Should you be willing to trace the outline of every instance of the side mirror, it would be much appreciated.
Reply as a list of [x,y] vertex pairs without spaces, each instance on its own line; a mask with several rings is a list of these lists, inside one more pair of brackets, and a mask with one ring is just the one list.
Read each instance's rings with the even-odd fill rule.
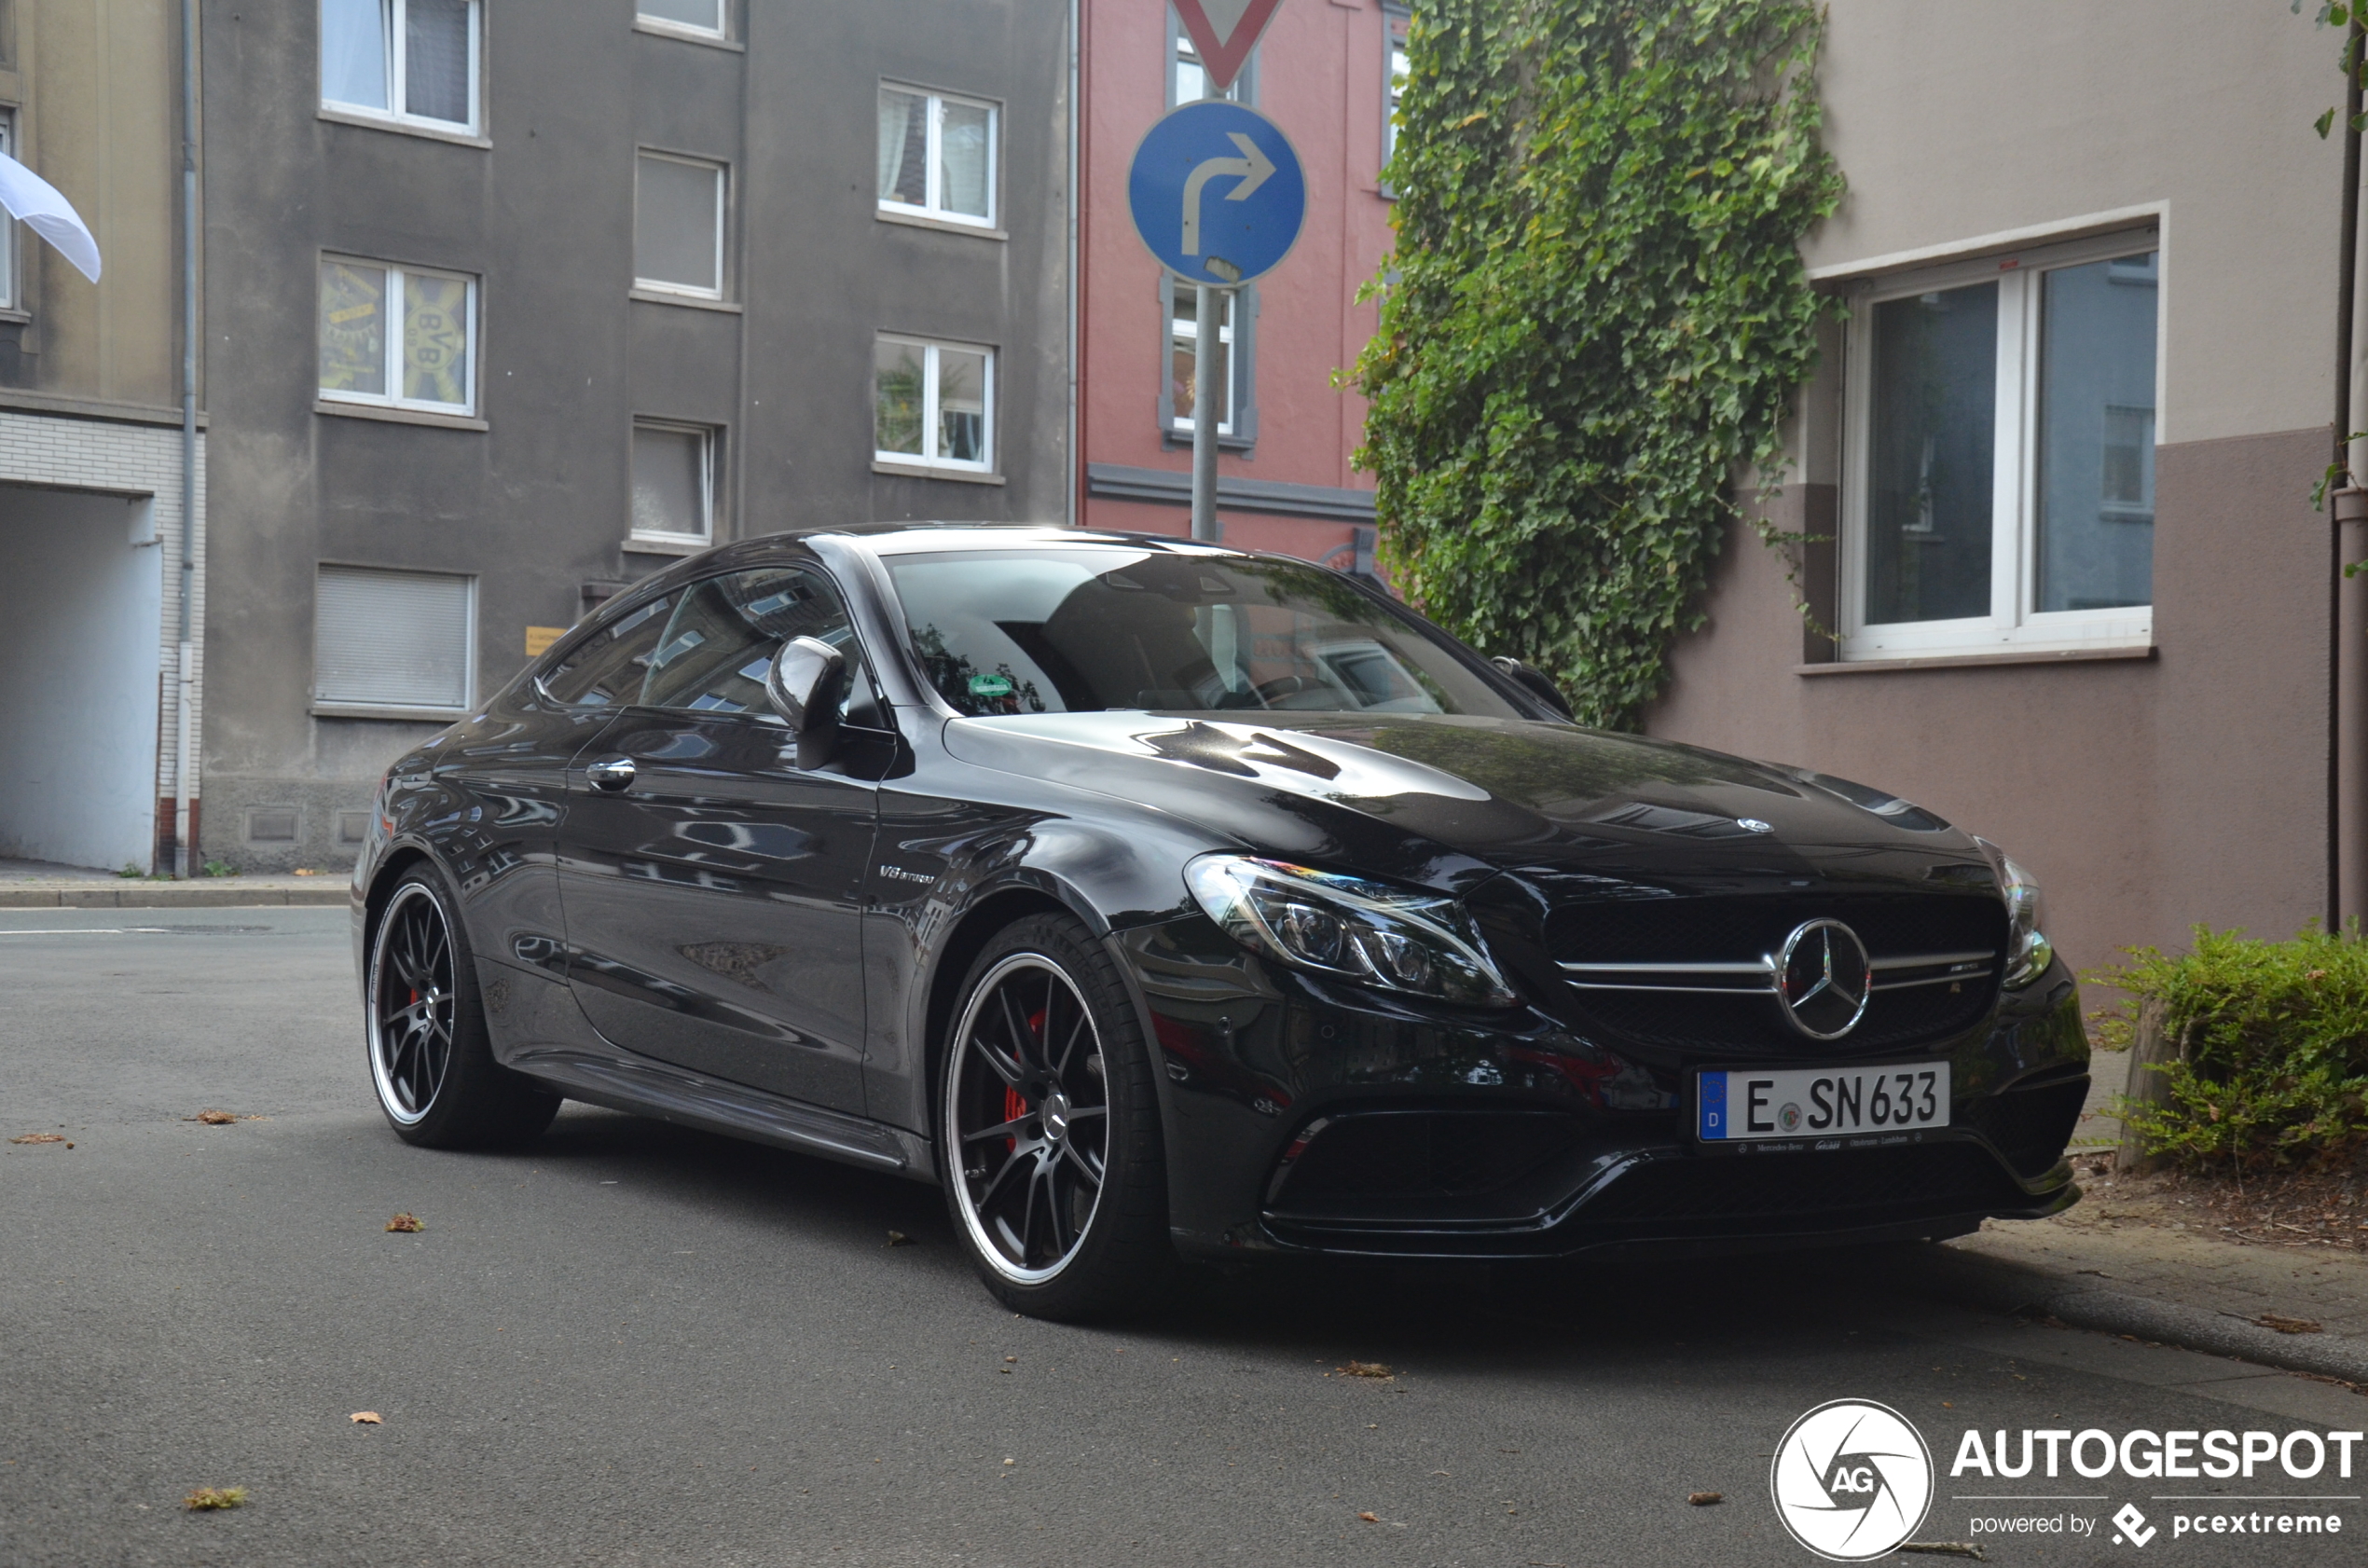
[[809,771],[825,766],[835,753],[839,734],[839,707],[847,690],[847,673],[844,655],[830,644],[810,637],[798,637],[784,643],[773,660],[765,681],[768,697],[795,737],[797,767]]
[[1561,716],[1575,722],[1575,714],[1564,695],[1543,672],[1519,660],[1507,656],[1496,656],[1490,661],[1502,673]]

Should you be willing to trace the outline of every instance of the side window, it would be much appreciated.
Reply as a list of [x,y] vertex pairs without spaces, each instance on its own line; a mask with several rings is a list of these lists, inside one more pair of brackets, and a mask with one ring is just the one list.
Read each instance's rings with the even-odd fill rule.
[[841,649],[853,664],[860,664],[851,626],[835,587],[818,572],[801,568],[761,568],[709,578],[684,592],[652,657],[642,700],[646,706],[714,712],[770,712],[764,686],[769,667],[782,641],[809,635]]
[[672,598],[662,597],[639,607],[574,645],[554,667],[537,679],[545,696],[566,705],[585,708],[626,706],[639,699],[651,655],[667,623]]

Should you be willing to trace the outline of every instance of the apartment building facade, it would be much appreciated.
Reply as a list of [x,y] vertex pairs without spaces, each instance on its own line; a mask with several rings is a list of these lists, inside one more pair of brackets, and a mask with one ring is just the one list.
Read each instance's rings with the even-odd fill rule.
[[197,794],[196,757],[181,744],[197,720],[203,675],[204,434],[183,430],[182,25],[177,0],[7,0],[0,4],[0,145],[74,203],[99,243],[105,266],[94,284],[21,224],[0,222],[0,573],[11,598],[0,635],[0,857],[139,871],[172,868],[179,803]]
[[208,325],[216,378],[208,478],[225,517],[213,544],[205,853],[255,871],[350,861],[386,763],[497,689],[588,607],[686,552],[787,528],[888,519],[1061,520],[1067,512],[1069,6],[1050,0],[307,0],[288,7],[204,7]]
[[2279,938],[2332,913],[2331,640],[2339,561],[2312,490],[2331,455],[2344,318],[2345,136],[2316,134],[2312,120],[2343,99],[2339,34],[2280,5],[2231,6],[2213,0],[1832,1],[1819,75],[1829,144],[1850,183],[1842,207],[1804,246],[1812,277],[1847,307],[1801,403],[1777,520],[1817,542],[1773,552],[1738,528],[1718,564],[1704,629],[1683,640],[1650,732],[1878,783],[2003,845],[2042,880],[2050,933],[2077,967],[2109,963],[2127,943],[2180,944],[2196,920]]

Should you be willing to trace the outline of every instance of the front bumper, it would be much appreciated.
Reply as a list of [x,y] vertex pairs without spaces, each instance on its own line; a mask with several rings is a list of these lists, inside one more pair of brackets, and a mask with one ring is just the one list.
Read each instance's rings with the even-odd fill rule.
[[1524,1259],[1608,1250],[1723,1252],[1962,1234],[1989,1217],[2044,1217],[2078,1199],[2062,1155],[2089,1085],[2076,983],[2058,962],[2033,986],[2003,995],[1994,1016],[1962,1037],[1917,1052],[1865,1056],[1865,1062],[1948,1059],[1954,1091],[1948,1127],[1834,1147],[1706,1150],[1688,1136],[1684,1099],[1695,1062],[1594,1041],[1535,1009],[1483,1012],[1410,1002],[1262,963],[1196,915],[1122,933],[1116,943],[1145,1002],[1163,1090],[1172,1233],[1178,1248],[1194,1255],[1316,1254],[1411,1258]]

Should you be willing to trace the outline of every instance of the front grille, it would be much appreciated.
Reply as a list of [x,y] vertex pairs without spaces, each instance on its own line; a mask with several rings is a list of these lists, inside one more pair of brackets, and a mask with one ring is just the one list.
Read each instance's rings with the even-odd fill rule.
[[2029,1179],[2044,1175],[2061,1158],[2079,1120],[2090,1085],[2086,1074],[2029,1088],[2011,1088],[1998,1094],[1964,1103],[1959,1123],[1987,1136],[2017,1173]]
[[1566,905],[1549,914],[1546,928],[1549,952],[1560,962],[1619,963],[1750,961],[1774,954],[1789,932],[1809,919],[1834,918],[1851,926],[1874,958],[1962,950],[2003,954],[2006,932],[2003,906],[1992,894],[1934,892],[1927,894],[1790,893],[1755,896],[1715,896],[1590,902]]
[[1276,1203],[1285,1209],[1342,1200],[1413,1197],[1460,1199],[1497,1192],[1541,1170],[1575,1147],[1578,1129],[1570,1117],[1557,1113],[1388,1112],[1343,1116],[1315,1128],[1276,1188]]
[[[1549,952],[1564,966],[1594,966],[1593,983],[1575,984],[1571,997],[1589,1020],[1605,1032],[1642,1046],[1702,1053],[1852,1055],[1936,1043],[1976,1026],[1992,1008],[2006,934],[2004,909],[1989,894],[1932,894],[1713,896],[1568,905],[1548,917]],[[1960,975],[1944,967],[1878,970],[1877,982],[1939,977],[1936,983],[1877,988],[1859,1025],[1840,1040],[1821,1043],[1800,1034],[1787,1023],[1770,990],[1765,967],[1795,928],[1820,917],[1841,920],[1856,933],[1873,961],[1976,956]],[[1603,973],[1604,966],[1705,966],[1699,974]]]
[[1890,1148],[1664,1159],[1633,1167],[1573,1217],[1581,1225],[1785,1219],[1836,1220],[1861,1214],[1870,1222],[1884,1217],[1914,1217],[2029,1206],[2031,1201],[1985,1150],[1966,1141],[1953,1141]]

